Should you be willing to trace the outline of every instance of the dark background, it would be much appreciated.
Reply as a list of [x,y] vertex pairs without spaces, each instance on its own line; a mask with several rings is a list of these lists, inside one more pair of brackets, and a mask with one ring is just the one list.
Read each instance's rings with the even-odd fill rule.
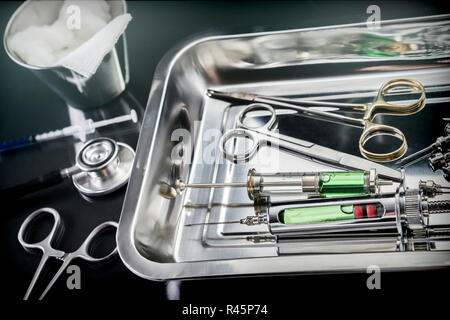
[[[145,107],[155,68],[162,56],[174,45],[197,34],[214,31],[234,33],[276,30],[348,23],[362,22],[367,20],[366,8],[373,3],[381,6],[381,19],[390,19],[447,13],[443,2],[425,1],[363,1],[329,2],[309,1],[245,2],[142,2],[128,1],[128,10],[134,17],[127,30],[131,78],[125,98],[128,102],[133,97],[137,100],[133,104]],[[421,288],[430,288],[449,283],[448,270],[423,272],[383,273],[382,278],[382,290],[370,291],[366,288],[367,274],[333,275],[314,275],[308,276],[187,281],[181,284],[181,299],[220,301],[230,303],[235,301],[264,302],[301,297],[354,299],[359,298],[369,301],[377,297],[402,296],[401,292],[415,292]],[[52,207],[59,211],[66,225],[66,233],[59,248],[70,251],[76,249],[92,228],[104,220],[119,220],[124,190],[89,203],[78,194],[68,180],[61,185],[44,190],[21,200],[2,204],[1,213],[1,234],[3,279],[2,286],[8,300],[20,301],[40,260],[40,254],[30,254],[21,247],[17,240],[17,233],[21,223],[31,211],[45,206]],[[69,126],[69,121],[66,104],[29,71],[10,60],[4,50],[0,50],[1,75],[0,98],[0,141]],[[144,301],[156,308],[158,303],[152,301],[165,299],[165,284],[142,279],[132,274],[118,259],[107,266],[95,269],[81,262],[77,263],[82,268],[82,290],[69,290],[65,287],[65,274],[46,297],[48,301],[71,301],[76,298],[87,303],[93,300],[117,300]],[[0,154],[0,187],[5,187],[57,168],[68,167],[74,163],[73,138],[56,142]],[[0,4],[0,28],[3,33],[9,18],[21,2],[2,2]],[[137,136],[136,132],[121,134],[117,135],[135,147]],[[44,287],[38,284],[35,294],[40,293]],[[273,312],[287,306],[273,306]],[[171,311],[177,313],[180,305]]]

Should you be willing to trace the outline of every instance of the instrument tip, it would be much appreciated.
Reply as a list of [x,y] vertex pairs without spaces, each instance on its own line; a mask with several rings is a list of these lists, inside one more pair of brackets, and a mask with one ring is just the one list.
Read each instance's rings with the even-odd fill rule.
[[209,89],[207,89],[206,95],[209,97],[213,97],[218,95],[222,93],[223,94],[222,92],[217,91]]
[[138,121],[137,112],[133,109],[131,109],[130,114],[132,122],[135,123]]

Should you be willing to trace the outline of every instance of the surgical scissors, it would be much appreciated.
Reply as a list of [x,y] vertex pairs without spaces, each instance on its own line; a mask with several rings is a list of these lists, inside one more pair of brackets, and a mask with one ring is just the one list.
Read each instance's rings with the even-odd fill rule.
[[[250,159],[257,151],[259,146],[263,144],[273,146],[277,146],[294,154],[323,162],[339,168],[364,171],[365,170],[375,169],[381,178],[398,182],[402,181],[401,173],[398,171],[362,158],[341,152],[300,139],[278,133],[273,129],[276,123],[276,115],[275,111],[270,105],[259,103],[255,103],[248,106],[237,115],[236,122],[236,129],[231,129],[224,134],[219,141],[219,148],[221,153],[228,159],[234,162],[241,162]],[[271,117],[268,122],[258,127],[249,127],[244,122],[247,113],[258,110],[266,110],[271,113]],[[242,153],[228,152],[226,145],[229,140],[237,137],[242,137],[251,139],[251,146]]]
[[[89,253],[93,240],[99,236],[106,228],[112,227],[117,229],[117,223],[112,221],[105,222],[94,228],[79,248],[73,252],[67,253],[63,251],[54,249],[53,245],[57,238],[62,235],[63,225],[59,213],[55,209],[49,208],[42,208],[35,211],[28,216],[22,224],[18,234],[18,239],[21,245],[27,250],[38,249],[42,251],[43,255],[29,286],[23,299],[27,300],[48,259],[55,258],[63,261],[61,266],[39,298],[41,301],[65,269],[69,266],[73,259],[80,258],[90,262],[98,262],[108,260],[117,253],[117,245],[111,252],[104,256],[99,258],[94,257]],[[54,218],[53,226],[49,234],[41,241],[34,243],[29,243],[24,239],[25,233],[32,222],[37,218],[44,214],[49,214]]]
[[[260,103],[265,105],[260,105],[259,109],[265,109],[271,113],[271,121],[261,129],[271,130],[276,116],[274,107],[281,109],[289,109],[325,120],[337,121],[342,124],[361,127],[363,131],[359,140],[359,149],[361,154],[368,159],[380,162],[386,162],[395,160],[403,156],[407,149],[407,142],[403,133],[398,129],[391,126],[374,123],[373,120],[377,114],[400,115],[407,115],[415,113],[421,110],[425,105],[425,91],[422,85],[418,81],[410,79],[392,79],[383,84],[379,90],[374,102],[365,104],[342,103],[322,101],[296,100],[252,94],[237,92],[228,93],[210,90],[207,93],[210,97],[227,101],[252,103]],[[393,136],[401,140],[401,146],[393,151],[385,153],[377,153],[369,151],[365,147],[366,143],[372,138],[381,135],[386,135]],[[409,104],[397,105],[386,102],[385,96],[392,95],[401,93],[420,93],[420,98]],[[363,113],[362,118],[355,118],[317,109],[305,107],[304,105],[342,108],[347,111]],[[250,111],[255,109],[254,105],[249,105],[240,115],[245,115]],[[239,127],[248,129],[243,124],[243,118],[238,123]]]

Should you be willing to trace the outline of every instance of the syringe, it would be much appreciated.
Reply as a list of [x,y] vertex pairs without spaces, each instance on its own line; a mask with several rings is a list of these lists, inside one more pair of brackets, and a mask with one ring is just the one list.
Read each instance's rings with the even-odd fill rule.
[[[265,213],[252,216],[248,216],[239,220],[200,223],[186,224],[185,226],[205,225],[226,224],[243,224],[249,226],[264,224],[292,225],[305,224],[310,224],[326,222],[334,222],[344,220],[368,219],[373,218],[380,218],[384,216],[390,216],[394,214],[393,212],[386,213],[382,204],[374,201],[368,203],[364,201],[360,203],[355,199],[355,203],[341,204],[327,204],[319,206],[291,207],[294,203],[290,203],[286,208],[279,204],[273,207],[268,203]],[[268,197],[266,202],[271,203]]]
[[66,127],[62,129],[56,130],[8,141],[0,142],[0,152],[27,146],[34,144],[69,136],[77,136],[83,143],[86,139],[86,136],[95,132],[96,128],[102,127],[128,121],[137,122],[137,114],[133,108],[129,114],[95,122],[91,119],[87,119],[78,124]]
[[[271,202],[270,197],[262,197],[255,199],[254,207],[256,215],[237,220],[186,224],[185,226],[207,225],[214,224],[243,224],[249,226],[267,224],[271,234],[279,236],[292,236],[303,234],[356,231],[378,229],[397,228],[398,223],[404,223],[405,227],[411,230],[423,229],[428,225],[427,220],[430,215],[435,214],[450,213],[450,200],[431,201],[427,198],[447,192],[439,187],[442,187],[430,181],[420,183],[420,189],[410,189],[389,193],[342,198],[303,200],[276,202]],[[434,191],[425,186],[435,186]]]
[[187,188],[209,188],[242,187],[247,188],[248,195],[251,200],[263,196],[297,196],[300,194],[307,194],[309,198],[319,197],[323,197],[327,198],[332,197],[355,196],[369,194],[375,194],[379,192],[379,187],[383,185],[392,185],[392,181],[379,179],[375,169],[363,171],[303,172],[269,173],[257,173],[255,169],[249,169],[247,176],[247,182],[217,183],[199,183],[187,184],[180,180],[177,181],[175,187],[179,193]]
[[405,189],[402,183],[394,192],[381,192],[377,194],[359,196],[280,201],[272,202],[270,197],[259,197],[255,199],[253,204],[255,215],[236,220],[212,221],[185,224],[186,227],[229,224],[237,224],[249,226],[263,225],[267,226],[267,231],[245,232],[247,241],[255,243],[277,243],[278,254],[315,253],[331,252],[335,253],[434,250],[437,242],[450,241],[450,221],[445,222],[445,218],[436,226],[430,226],[430,216],[450,213],[450,200],[430,201],[429,198],[449,193],[449,188],[430,181],[420,181],[418,189]]

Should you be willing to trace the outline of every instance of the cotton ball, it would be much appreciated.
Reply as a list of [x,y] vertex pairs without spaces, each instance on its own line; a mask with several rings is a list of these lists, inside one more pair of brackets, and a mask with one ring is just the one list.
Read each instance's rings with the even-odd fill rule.
[[30,64],[42,66],[49,66],[55,64],[59,58],[65,56],[80,44],[75,37],[75,36],[62,21],[57,21],[50,26],[46,25],[40,26],[31,26],[13,36],[11,42],[12,50],[18,54],[23,59]]
[[8,47],[19,56],[22,60],[31,65],[46,67],[51,65],[56,62],[54,55],[52,54],[52,50],[48,40],[51,36],[45,28],[35,26],[31,26],[28,28],[19,32],[8,38]]
[[43,31],[46,36],[47,34],[47,41],[49,45],[53,51],[60,50],[64,50],[64,49],[78,44],[74,34],[67,26],[64,22],[58,20],[50,26],[43,26]]
[[[59,12],[58,18],[51,25],[35,26],[31,26],[26,29],[16,33],[8,38],[8,44],[12,51],[14,52],[28,64],[40,66],[50,66],[56,64],[58,60],[75,50],[81,45],[104,27],[112,18],[109,10],[109,6],[104,0],[94,1],[81,1],[69,0],[64,2]],[[72,5],[79,6],[81,27],[80,29],[71,29],[67,22],[69,17],[75,13],[67,9]],[[39,12],[34,13],[39,15]]]

